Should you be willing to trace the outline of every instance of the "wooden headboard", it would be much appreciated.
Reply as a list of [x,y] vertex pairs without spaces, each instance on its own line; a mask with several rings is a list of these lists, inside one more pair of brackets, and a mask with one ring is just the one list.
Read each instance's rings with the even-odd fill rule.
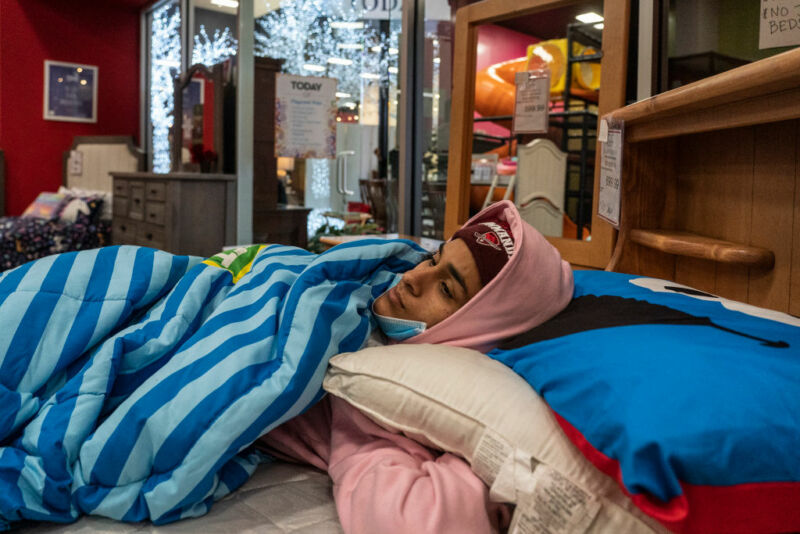
[[728,298],[800,316],[800,49],[795,49],[656,96],[608,114],[624,121],[622,216],[619,238],[607,269],[668,279]]
[[[69,150],[65,151],[63,158],[63,183],[65,187],[72,187],[112,192],[112,180],[109,173],[114,171],[127,172],[144,171],[146,163],[144,152],[134,145],[133,136],[76,136]],[[70,172],[69,159],[73,151],[80,152],[80,157],[82,162],[80,175]]]

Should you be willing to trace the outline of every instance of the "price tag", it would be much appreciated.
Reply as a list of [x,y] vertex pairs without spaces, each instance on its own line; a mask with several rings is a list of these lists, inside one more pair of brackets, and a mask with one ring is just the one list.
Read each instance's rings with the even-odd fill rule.
[[619,229],[620,220],[622,160],[624,133],[624,125],[622,121],[611,119],[602,119],[601,128],[605,141],[599,142],[601,147],[601,162],[598,205],[598,215]]
[[515,76],[515,104],[512,125],[513,134],[528,133],[546,133],[548,129],[549,113],[550,79],[550,69],[538,69],[531,71],[517,72]]

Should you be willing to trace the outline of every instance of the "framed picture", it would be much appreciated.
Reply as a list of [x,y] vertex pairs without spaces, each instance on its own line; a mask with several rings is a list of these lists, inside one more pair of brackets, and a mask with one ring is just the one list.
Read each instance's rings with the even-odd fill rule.
[[97,100],[98,70],[96,66],[45,60],[44,65],[44,101],[43,118],[49,120],[97,123]]

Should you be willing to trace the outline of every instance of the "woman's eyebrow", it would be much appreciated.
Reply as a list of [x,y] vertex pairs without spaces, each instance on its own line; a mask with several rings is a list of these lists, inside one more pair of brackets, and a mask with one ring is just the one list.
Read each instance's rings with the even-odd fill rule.
[[[468,294],[467,288],[464,279],[460,273],[450,262],[446,262],[446,266],[451,275],[462,288],[465,294]],[[439,257],[440,261],[442,260],[443,248],[446,243],[442,243],[439,247]]]

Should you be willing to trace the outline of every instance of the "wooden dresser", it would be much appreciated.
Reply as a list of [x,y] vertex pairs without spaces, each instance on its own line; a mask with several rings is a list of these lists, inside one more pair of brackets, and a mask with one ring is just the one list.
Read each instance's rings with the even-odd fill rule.
[[224,174],[185,173],[179,172],[164,174],[137,172],[113,172],[113,212],[112,239],[114,244],[128,244],[152,247],[176,254],[184,254],[208,257],[235,243],[235,216],[236,184],[234,175]]

